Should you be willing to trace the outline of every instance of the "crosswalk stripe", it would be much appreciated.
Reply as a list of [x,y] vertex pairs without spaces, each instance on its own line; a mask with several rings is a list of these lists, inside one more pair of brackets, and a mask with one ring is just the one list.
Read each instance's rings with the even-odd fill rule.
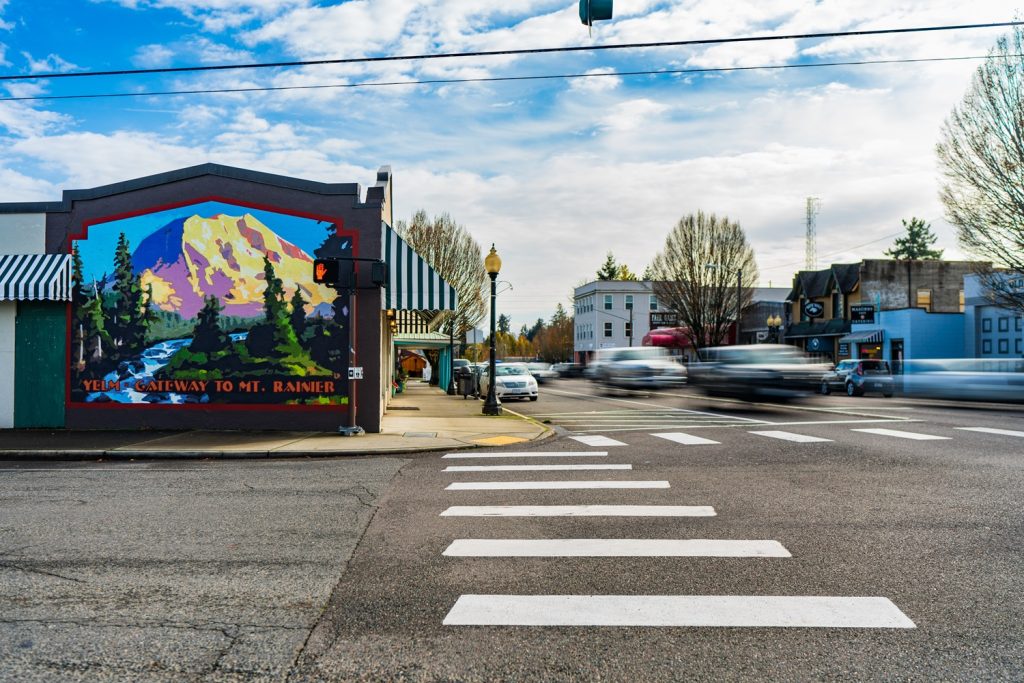
[[801,443],[824,442],[830,442],[833,440],[783,431],[751,431],[750,434],[755,434],[771,438]]
[[913,432],[908,432],[896,430],[876,428],[866,428],[862,429],[852,429],[851,431],[861,432],[884,436],[889,436],[895,438],[899,438],[915,440],[949,440],[949,437],[938,436]]
[[457,482],[448,485],[445,490],[540,490],[571,489],[658,489],[671,487],[668,481],[636,481],[613,480],[609,481],[529,481],[507,482]]
[[442,456],[445,459],[497,458],[516,458],[539,457],[604,457],[609,454],[605,451],[582,451],[578,452],[566,451],[560,451],[556,452],[511,452],[489,453],[471,452],[449,453]]
[[673,432],[671,433],[654,433],[653,436],[686,445],[708,445],[719,444],[720,442],[696,436],[681,432]]
[[527,505],[525,506],[452,506],[443,511],[439,516],[506,517],[596,517],[602,516],[615,517],[708,517],[717,516],[713,506],[638,505]]
[[442,471],[447,472],[467,472],[526,471],[566,471],[589,470],[632,470],[632,464],[591,464],[569,465],[547,464],[549,465],[508,465],[486,466],[448,466]]
[[457,539],[442,554],[446,556],[473,557],[759,557],[788,558],[792,556],[779,541],[769,540],[668,539]]
[[887,598],[877,597],[789,596],[567,595],[461,595],[443,621],[443,625],[545,626],[802,627],[827,628],[916,628],[915,624]]
[[625,446],[625,443],[607,437],[596,435],[590,435],[586,436],[572,436],[569,438],[589,446],[602,447],[621,446]]
[[1024,437],[1024,431],[1018,431],[994,428],[980,427],[958,427],[957,430],[968,431],[1000,435],[1020,437]]

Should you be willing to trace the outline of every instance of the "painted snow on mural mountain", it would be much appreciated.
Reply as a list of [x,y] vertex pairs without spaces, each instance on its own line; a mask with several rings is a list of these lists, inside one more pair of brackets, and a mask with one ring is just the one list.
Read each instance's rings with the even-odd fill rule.
[[268,256],[289,297],[298,287],[307,303],[306,311],[327,310],[336,296],[334,290],[311,283],[312,258],[302,249],[282,238],[252,215],[247,213],[239,216],[218,214],[207,217],[196,215],[176,218],[143,239],[132,255],[134,270],[140,277],[143,290],[152,285],[153,303],[160,310],[177,313],[185,319],[193,319],[203,306],[205,297],[214,296],[221,302],[225,316],[254,317],[262,315],[265,289],[263,258]]

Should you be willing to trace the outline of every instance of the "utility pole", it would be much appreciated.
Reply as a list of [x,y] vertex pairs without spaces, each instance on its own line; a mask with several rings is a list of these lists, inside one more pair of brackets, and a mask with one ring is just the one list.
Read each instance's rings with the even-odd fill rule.
[[817,270],[816,244],[816,218],[820,208],[820,199],[816,197],[807,197],[806,202],[806,221],[805,244],[805,270]]

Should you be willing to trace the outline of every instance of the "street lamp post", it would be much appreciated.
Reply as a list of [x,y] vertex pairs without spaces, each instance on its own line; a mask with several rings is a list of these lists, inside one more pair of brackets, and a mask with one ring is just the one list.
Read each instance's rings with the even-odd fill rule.
[[768,343],[779,343],[779,330],[782,324],[782,318],[777,315],[769,315],[766,321],[768,329]]
[[490,333],[489,356],[489,379],[487,396],[482,411],[484,415],[502,415],[501,405],[496,395],[495,388],[496,380],[495,376],[496,356],[495,340],[496,334],[496,279],[501,267],[501,261],[493,244],[490,251],[484,261],[485,269],[491,281],[490,306]]
[[456,391],[454,373],[454,329],[455,321],[453,316],[449,321],[449,381],[446,394],[451,395],[455,395]]

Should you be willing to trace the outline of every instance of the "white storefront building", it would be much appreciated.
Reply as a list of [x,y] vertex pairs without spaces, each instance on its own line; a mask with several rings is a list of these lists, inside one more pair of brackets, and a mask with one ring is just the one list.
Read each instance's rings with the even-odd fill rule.
[[660,308],[651,281],[596,280],[574,289],[574,361],[585,364],[598,348],[640,346],[643,338],[651,330],[652,312],[657,326],[657,313],[665,313]]

